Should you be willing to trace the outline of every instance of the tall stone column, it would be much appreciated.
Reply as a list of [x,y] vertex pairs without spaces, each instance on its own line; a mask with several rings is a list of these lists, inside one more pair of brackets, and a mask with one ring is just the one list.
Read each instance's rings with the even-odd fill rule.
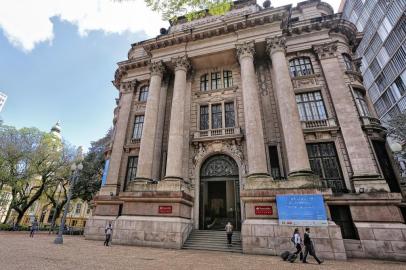
[[157,132],[158,116],[160,101],[160,97],[163,73],[165,69],[162,60],[158,62],[153,62],[150,67],[151,75],[148,96],[145,113],[144,124],[141,141],[138,163],[137,170],[137,181],[148,181],[152,180],[152,172],[154,160],[154,151],[157,138]]
[[165,114],[167,98],[167,92],[169,85],[169,78],[166,78],[162,87],[161,88],[158,116],[158,120],[157,127],[155,143],[153,163],[152,172],[152,179],[160,179],[161,174],[162,162],[162,148],[163,134],[165,118]]
[[175,66],[175,74],[173,95],[172,102],[170,121],[168,148],[166,171],[165,179],[169,180],[173,179],[182,180],[183,172],[183,152],[185,140],[184,133],[184,129],[185,125],[184,121],[185,117],[185,99],[186,93],[187,73],[190,67],[189,59],[185,56],[172,59]]
[[379,177],[373,158],[367,138],[361,126],[358,113],[353,98],[350,87],[345,84],[344,74],[337,57],[337,42],[330,43],[314,46],[314,50],[318,56],[327,84],[333,102],[337,117],[350,161],[353,172],[353,181],[355,189],[358,193],[360,186],[366,192],[373,189],[390,191],[386,181]]
[[236,45],[237,53],[241,68],[241,74],[244,110],[245,126],[245,133],[247,146],[248,168],[248,176],[261,175],[268,175],[267,162],[264,143],[264,139],[260,108],[260,104],[258,94],[258,87],[254,65],[254,58],[255,50],[253,41]]
[[137,81],[136,80],[131,82],[125,82],[121,83],[120,87],[120,91],[119,110],[115,130],[115,134],[110,159],[110,163],[106,181],[106,183],[101,189],[99,193],[101,195],[108,195],[112,194],[116,195],[120,184],[119,175],[123,152],[123,147],[124,147],[126,138],[128,123],[130,119],[131,106],[136,85]]
[[295,95],[285,55],[285,40],[281,37],[276,37],[267,40],[267,49],[272,62],[273,72],[273,83],[277,97],[282,130],[284,138],[284,143],[286,151],[289,173],[290,177],[312,174],[301,124],[296,102]]

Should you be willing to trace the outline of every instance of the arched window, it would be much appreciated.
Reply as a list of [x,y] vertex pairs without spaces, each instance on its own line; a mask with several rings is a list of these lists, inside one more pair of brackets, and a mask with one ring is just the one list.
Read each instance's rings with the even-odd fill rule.
[[142,86],[140,90],[139,99],[139,101],[147,101],[149,88],[148,86]]
[[292,76],[294,77],[310,75],[314,73],[313,70],[310,58],[308,57],[299,57],[289,61],[290,71]]
[[207,73],[203,75],[200,78],[200,91],[205,91],[209,90],[208,87],[209,80],[209,76]]
[[346,70],[351,71],[353,70],[353,65],[351,57],[347,54],[342,54],[345,64],[346,68]]

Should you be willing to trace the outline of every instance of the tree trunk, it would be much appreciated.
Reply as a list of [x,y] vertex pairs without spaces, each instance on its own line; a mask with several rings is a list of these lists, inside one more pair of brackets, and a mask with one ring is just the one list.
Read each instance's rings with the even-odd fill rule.
[[16,225],[20,225],[20,223],[22,219],[24,216],[25,211],[19,211],[21,212],[17,211],[18,213],[17,219],[16,221]]
[[10,206],[7,211],[6,217],[5,218],[3,222],[3,224],[6,224],[7,223],[11,213],[12,209]]

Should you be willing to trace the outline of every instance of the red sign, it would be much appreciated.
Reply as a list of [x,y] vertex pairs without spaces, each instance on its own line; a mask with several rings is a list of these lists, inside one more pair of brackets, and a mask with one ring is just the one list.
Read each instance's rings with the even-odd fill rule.
[[273,215],[273,210],[272,206],[255,206],[255,215]]
[[172,206],[159,206],[159,214],[171,214],[172,212]]

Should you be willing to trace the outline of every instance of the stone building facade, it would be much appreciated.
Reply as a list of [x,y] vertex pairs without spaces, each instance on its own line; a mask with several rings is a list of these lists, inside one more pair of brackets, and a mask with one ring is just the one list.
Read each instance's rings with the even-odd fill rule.
[[[292,227],[279,225],[275,196],[279,194],[321,194],[324,198],[328,219],[328,227],[313,227],[315,243],[322,258],[345,259],[349,257],[364,257],[406,259],[406,226],[399,206],[402,200],[397,176],[387,177],[381,165],[392,166],[385,142],[385,133],[365,92],[360,71],[346,69],[347,56],[355,67],[360,60],[351,58],[361,37],[353,24],[342,19],[329,5],[318,0],[303,1],[296,6],[261,7],[251,0],[236,1],[231,11],[221,17],[209,16],[189,22],[180,18],[165,34],[132,45],[126,61],[118,63],[114,84],[119,91],[114,117],[114,134],[111,147],[106,153],[109,163],[106,181],[95,199],[95,209],[87,224],[85,233],[87,239],[102,239],[107,221],[114,221],[113,243],[172,248],[180,248],[192,230],[222,229],[225,221],[232,220],[237,230],[241,230],[243,252],[276,255],[291,247]],[[259,206],[274,210],[266,213],[254,211]]]

